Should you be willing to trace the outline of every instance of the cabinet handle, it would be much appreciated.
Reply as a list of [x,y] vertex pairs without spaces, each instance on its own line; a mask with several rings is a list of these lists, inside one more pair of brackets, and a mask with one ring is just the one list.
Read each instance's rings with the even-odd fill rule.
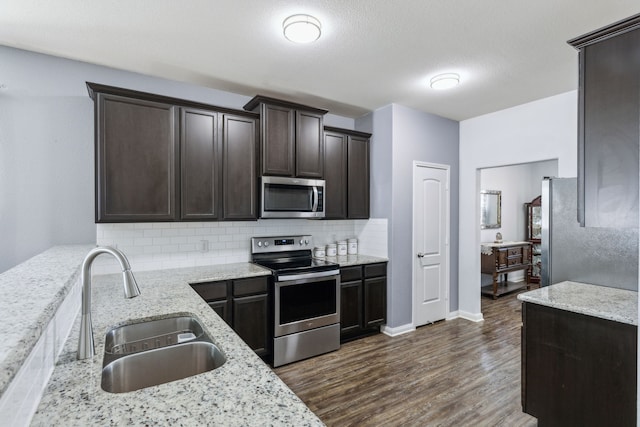
[[427,254],[419,252],[417,255],[418,258],[422,258]]

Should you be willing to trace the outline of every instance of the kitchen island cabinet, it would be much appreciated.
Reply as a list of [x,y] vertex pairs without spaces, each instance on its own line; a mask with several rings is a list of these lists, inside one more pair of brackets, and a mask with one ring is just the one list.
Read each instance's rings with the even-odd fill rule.
[[523,411],[537,418],[540,426],[566,426],[570,425],[591,426],[613,425],[618,426],[636,426],[637,364],[637,292],[571,282],[564,282],[517,296],[522,302],[522,403]]

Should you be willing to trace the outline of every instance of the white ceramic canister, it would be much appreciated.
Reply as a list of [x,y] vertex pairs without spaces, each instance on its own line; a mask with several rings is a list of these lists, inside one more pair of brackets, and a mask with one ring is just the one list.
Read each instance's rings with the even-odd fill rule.
[[326,245],[326,256],[333,257],[335,257],[337,254],[337,246],[335,243],[331,243]]
[[347,255],[347,242],[345,241],[338,241],[337,244],[337,252],[338,256]]
[[325,248],[323,247],[315,247],[313,252],[313,256],[316,258],[324,258],[325,256]]
[[355,238],[351,238],[347,240],[348,252],[349,255],[354,255],[358,253],[358,240]]

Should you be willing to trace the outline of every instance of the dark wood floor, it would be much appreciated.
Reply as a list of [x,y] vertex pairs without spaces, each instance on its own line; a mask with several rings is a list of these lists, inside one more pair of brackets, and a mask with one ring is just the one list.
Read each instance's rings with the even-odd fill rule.
[[416,331],[393,338],[380,334],[345,344],[338,351],[275,369],[280,378],[329,426],[536,426],[536,419],[522,412],[520,400],[520,344],[521,306],[514,293],[495,300],[482,297],[482,310],[485,321],[478,323],[457,319],[420,327]]

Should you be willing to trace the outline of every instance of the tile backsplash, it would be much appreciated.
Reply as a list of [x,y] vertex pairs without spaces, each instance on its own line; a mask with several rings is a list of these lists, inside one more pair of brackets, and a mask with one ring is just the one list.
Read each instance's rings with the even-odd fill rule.
[[[314,246],[321,246],[331,242],[356,237],[359,243],[359,253],[375,256],[387,257],[387,219],[351,220],[340,220],[269,219],[247,222],[202,222],[97,224],[97,244],[101,246],[115,246],[125,253],[133,269],[138,271],[243,262],[250,261],[250,237],[307,234],[313,235]],[[120,272],[118,264],[110,257],[98,257],[92,268],[93,274]]]

